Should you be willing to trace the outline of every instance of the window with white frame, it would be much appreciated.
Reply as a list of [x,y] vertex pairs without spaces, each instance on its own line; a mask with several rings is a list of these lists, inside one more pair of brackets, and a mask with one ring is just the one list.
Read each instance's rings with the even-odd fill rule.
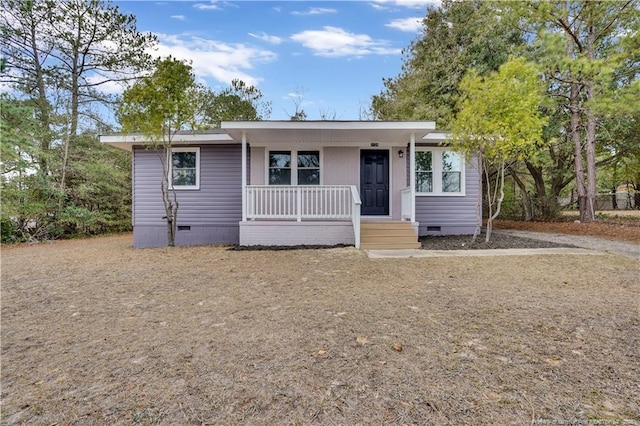
[[291,151],[271,151],[269,154],[269,185],[291,185]]
[[424,148],[416,147],[415,170],[415,177],[416,193],[419,195],[464,195],[464,157],[458,153],[442,148]]
[[462,168],[462,158],[460,154],[449,151],[442,151],[442,192],[451,193],[460,193],[462,190],[461,182]]
[[320,151],[314,150],[306,150],[304,151],[270,151],[268,159],[268,181],[269,185],[320,185]]
[[416,177],[416,192],[421,193],[428,193],[433,192],[433,153],[430,151],[416,151],[415,169]]
[[320,185],[320,158],[319,151],[297,151],[297,185]]
[[199,181],[200,147],[195,147],[183,148],[171,148],[170,173],[172,189],[199,189]]

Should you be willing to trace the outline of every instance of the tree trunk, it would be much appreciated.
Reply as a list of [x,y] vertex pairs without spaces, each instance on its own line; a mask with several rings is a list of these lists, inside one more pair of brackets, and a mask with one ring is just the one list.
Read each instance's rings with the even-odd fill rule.
[[59,212],[63,210],[65,198],[65,184],[67,167],[69,148],[70,136],[68,133],[65,138],[61,175],[60,185],[61,193],[58,206]]
[[504,199],[504,185],[505,165],[504,160],[501,160],[500,167],[497,174],[496,179],[496,186],[493,199],[491,202],[495,204],[496,208],[494,213],[488,215],[486,236],[485,241],[487,243],[489,242],[491,237],[493,225],[493,220],[499,216],[501,208],[501,205]]
[[171,157],[172,153],[171,148],[171,138],[166,149],[159,149],[157,150],[162,167],[163,175],[161,179],[161,187],[162,197],[165,213],[165,218],[167,221],[167,244],[170,248],[175,246],[175,239],[177,231],[177,217],[179,205],[175,189],[171,188],[171,179],[170,174],[171,170],[170,166]]
[[574,164],[576,180],[576,189],[578,201],[578,206],[580,213],[580,220],[583,221],[587,220],[587,197],[585,183],[584,169],[582,151],[582,143],[580,131],[580,115],[578,99],[580,88],[578,83],[572,83],[570,97],[570,132],[574,147],[575,158],[574,159]]
[[74,142],[77,134],[79,111],[79,76],[82,71],[79,62],[80,53],[79,48],[81,42],[82,28],[82,19],[79,17],[77,24],[76,37],[73,44],[72,56],[71,85],[71,99],[70,112],[69,127],[65,145],[65,151],[62,163],[61,189],[64,197],[64,192],[66,184],[66,173],[68,162],[68,153],[69,145]]
[[533,218],[533,211],[530,197],[528,195],[526,186],[522,180],[518,177],[516,172],[510,169],[510,173],[520,190],[521,194],[521,200],[523,208],[524,214],[524,221],[531,221]]
[[483,221],[482,218],[482,189],[483,185],[482,170],[484,162],[481,154],[479,153],[477,154],[479,169],[479,178],[480,197],[478,197],[476,204],[476,227],[471,241],[475,243],[478,237],[481,233]]
[[[569,105],[570,119],[570,136],[573,143],[574,151],[574,165],[576,181],[576,189],[578,200],[578,206],[580,213],[580,220],[584,221],[588,219],[587,208],[587,197],[585,181],[581,132],[581,124],[580,95],[583,85],[576,80],[578,76],[573,76],[574,80],[570,85]],[[565,29],[565,35],[567,42],[566,52],[569,60],[575,60],[575,41],[576,39],[569,29]]]
[[[175,238],[177,226],[177,212],[178,208],[175,191],[169,188],[169,183],[168,179],[163,178],[161,182],[161,188],[163,201],[165,212],[165,218],[167,222],[167,244],[170,248],[175,246]],[[173,197],[175,202],[171,201],[170,192],[174,192]]]
[[[587,172],[587,187],[586,214],[584,219],[591,221],[595,220],[597,186],[596,165],[596,154],[595,150],[596,142],[596,118],[590,106],[586,110],[587,125],[586,132],[586,150]],[[593,25],[588,25],[587,50],[587,55],[591,62],[595,60],[595,34]],[[590,101],[595,97],[593,82],[586,83],[586,102]]]
[[[595,220],[597,187],[596,166],[596,154],[595,150],[596,142],[596,119],[593,113],[588,108],[587,113],[587,134],[586,149],[587,171],[587,186],[586,209],[587,209],[585,218],[587,221],[591,221]],[[590,85],[587,88],[587,93],[592,92]]]
[[40,146],[41,152],[38,157],[39,169],[43,176],[47,176],[49,172],[48,161],[47,156],[51,148],[50,107],[47,98],[46,88],[44,78],[44,72],[40,60],[40,52],[37,39],[37,24],[33,20],[33,15],[31,15],[30,30],[29,38],[31,54],[33,55],[33,61],[37,91],[37,105],[43,130],[40,140]]

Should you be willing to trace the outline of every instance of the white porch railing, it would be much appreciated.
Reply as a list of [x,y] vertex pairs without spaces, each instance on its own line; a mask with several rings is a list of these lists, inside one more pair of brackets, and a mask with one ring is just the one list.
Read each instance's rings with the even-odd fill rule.
[[354,227],[355,244],[359,249],[360,217],[360,209],[361,201],[356,187],[346,185],[296,186],[250,185],[246,187],[246,219],[251,220],[267,219],[278,220],[294,220],[301,221],[307,219],[334,220],[351,220]]
[[411,187],[407,187],[401,191],[401,220],[412,220],[413,200],[412,192]]

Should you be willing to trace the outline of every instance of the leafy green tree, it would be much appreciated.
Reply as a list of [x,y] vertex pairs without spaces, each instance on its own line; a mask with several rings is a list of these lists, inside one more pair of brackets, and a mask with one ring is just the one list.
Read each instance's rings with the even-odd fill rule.
[[638,116],[640,89],[637,78],[640,74],[640,14],[637,0],[616,2],[575,1],[563,2],[466,2],[444,1],[439,9],[430,9],[424,21],[424,33],[406,49],[403,68],[399,76],[385,81],[385,89],[372,99],[372,110],[377,119],[436,119],[438,127],[447,128],[458,109],[461,78],[470,67],[475,67],[481,76],[497,69],[509,55],[523,56],[539,64],[545,75],[548,102],[543,106],[543,113],[549,117],[539,154],[532,159],[510,164],[508,171],[520,188],[528,217],[554,217],[559,211],[558,197],[573,183],[578,191],[582,219],[593,219],[598,167],[613,167],[617,164],[627,164],[635,143],[629,132]]
[[124,132],[140,132],[150,140],[146,147],[158,152],[163,172],[160,184],[167,223],[167,240],[169,246],[174,246],[177,227],[177,219],[179,203],[170,179],[173,140],[179,131],[194,131],[205,128],[218,127],[223,120],[261,120],[270,113],[270,103],[262,100],[263,95],[258,89],[239,80],[233,80],[232,86],[217,93],[196,82],[192,67],[187,63],[169,57],[155,61],[155,68],[151,76],[138,81],[125,91],[117,115]]
[[0,95],[0,121],[2,140],[0,147],[0,162],[1,166],[0,173],[4,175],[21,172],[32,166],[34,160],[37,156],[39,147],[35,144],[34,137],[37,132],[37,123],[33,118],[33,109],[23,102],[18,100],[5,92]]
[[86,132],[79,135],[75,144],[70,148],[69,155],[67,202],[60,218],[60,225],[69,232],[79,232],[83,234],[98,234],[110,232],[123,232],[131,229],[131,160],[128,152],[99,143],[96,133]]
[[37,170],[44,175],[49,175],[48,158],[54,139],[55,116],[53,105],[59,97],[56,91],[56,84],[54,76],[54,68],[48,61],[54,50],[53,40],[49,36],[51,24],[48,11],[53,4],[40,1],[3,0],[0,4],[0,21],[1,47],[4,64],[1,81],[11,87],[33,107],[34,116],[43,128],[38,138],[40,158],[36,158]]
[[148,148],[157,151],[162,167],[162,176],[160,184],[167,223],[167,240],[169,246],[174,246],[177,227],[177,219],[179,204],[170,176],[171,171],[172,143],[177,133],[182,130],[197,130],[205,123],[207,99],[211,94],[210,90],[196,83],[192,67],[187,63],[170,57],[156,61],[152,75],[137,82],[125,91],[118,112],[118,116],[124,132],[140,132],[148,138]]
[[[474,155],[480,160],[487,193],[488,214],[486,238],[486,243],[490,240],[493,220],[499,215],[502,202],[504,198],[504,183],[505,171],[509,163],[533,157],[538,153],[546,118],[542,116],[539,109],[543,99],[543,87],[539,72],[534,65],[521,58],[515,58],[502,65],[498,72],[483,77],[473,70],[466,75],[460,85],[463,95],[459,111],[452,124],[452,148],[469,156]],[[478,227],[474,236],[474,241],[479,233],[482,222],[479,211]]]
[[[619,115],[636,114],[639,108],[637,78],[640,71],[640,16],[637,1],[603,2],[587,1],[514,3],[509,6],[536,35],[533,45],[535,56],[544,69],[549,83],[549,93],[565,112],[565,130],[573,147],[573,161],[581,221],[595,220],[597,182],[598,152],[607,131],[604,110],[615,107]],[[629,102],[619,102],[625,98]]]
[[209,125],[216,128],[220,127],[222,121],[238,120],[249,121],[261,120],[267,118],[271,112],[271,103],[267,101],[263,101],[263,95],[261,91],[254,86],[250,86],[238,79],[234,79],[229,87],[217,93],[211,93],[207,95],[208,101],[205,107],[205,115]]
[[51,198],[57,194],[51,192],[47,193],[39,188],[52,187],[47,177],[35,173],[40,148],[36,140],[39,131],[38,122],[34,119],[33,108],[23,101],[18,100],[6,93],[0,95],[1,106],[0,111],[0,165],[0,183],[2,187],[2,207],[1,211],[2,227],[2,242],[14,242],[27,240],[31,238],[32,234],[47,235],[47,215],[55,208],[56,204]]
[[[105,126],[104,106],[111,107],[114,99],[111,94],[113,86],[129,81],[149,66],[150,57],[146,52],[156,41],[154,36],[137,32],[135,16],[122,14],[117,7],[107,1],[97,0],[75,0],[60,2],[45,0],[0,0],[0,46],[2,50],[3,64],[0,81],[7,85],[22,107],[29,108],[34,130],[29,134],[30,154],[22,156],[29,159],[21,171],[5,176],[5,188],[21,188],[22,193],[28,193],[31,204],[43,209],[22,209],[11,205],[12,199],[5,198],[3,209],[28,212],[34,216],[24,222],[37,225],[26,229],[29,238],[43,238],[76,233],[90,228],[83,221],[92,221],[91,215],[99,216],[103,213],[93,210],[74,226],[69,225],[67,212],[83,207],[75,204],[78,181],[70,182],[72,170],[79,168],[70,161],[91,162],[93,158],[77,156],[76,144],[82,145],[87,133]],[[125,167],[127,160],[116,156]],[[126,202],[127,197],[121,197],[121,204]],[[103,209],[108,203],[100,202]]]
[[404,63],[400,75],[394,78],[384,79],[384,90],[378,95],[372,97],[372,110],[375,118],[385,120],[422,119],[435,120],[438,127],[448,128],[452,119],[457,112],[460,93],[459,84],[466,72],[473,66],[480,75],[496,71],[523,42],[522,31],[510,24],[502,12],[503,4],[498,2],[478,1],[459,1],[445,0],[440,7],[429,9],[423,23],[423,35],[412,42],[405,52]]
[[564,190],[575,179],[572,171],[574,151],[566,129],[565,112],[559,105],[549,101],[548,95],[545,103],[541,108],[543,114],[548,117],[549,121],[543,132],[541,148],[537,156],[533,157],[511,165],[508,171],[520,189],[525,219],[529,220],[537,218],[552,219],[558,216],[561,208],[559,198]]

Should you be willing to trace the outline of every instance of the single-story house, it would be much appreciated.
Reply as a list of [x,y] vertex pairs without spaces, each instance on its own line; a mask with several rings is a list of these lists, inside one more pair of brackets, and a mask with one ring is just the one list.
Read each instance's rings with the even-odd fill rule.
[[[330,245],[345,244],[363,248],[395,248],[418,247],[418,236],[431,235],[473,234],[476,226],[476,212],[482,196],[478,161],[469,161],[446,147],[446,133],[435,130],[435,123],[430,121],[224,121],[220,129],[198,132],[179,132],[173,139],[170,178],[179,202],[176,245],[221,244],[259,245]],[[161,194],[161,155],[168,155],[148,148],[148,143],[141,134],[101,135],[100,142],[132,151],[133,219],[134,247],[154,247],[167,245],[166,221]]]

